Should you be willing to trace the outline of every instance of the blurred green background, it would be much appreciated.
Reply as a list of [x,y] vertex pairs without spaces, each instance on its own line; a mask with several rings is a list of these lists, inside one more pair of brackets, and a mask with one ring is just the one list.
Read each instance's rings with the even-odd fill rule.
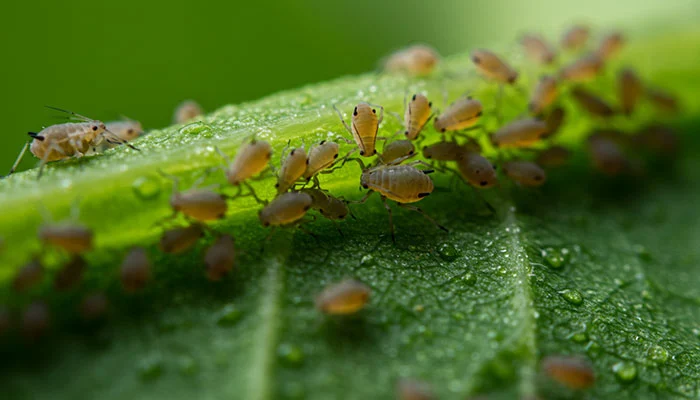
[[[403,0],[381,1],[357,0],[350,2],[319,0],[241,2],[225,1],[184,1],[154,2],[127,0],[112,2],[77,0],[62,2],[42,1],[5,3],[0,33],[2,40],[0,75],[3,79],[1,105],[4,123],[0,151],[0,174],[9,169],[17,153],[27,138],[26,133],[57,122],[56,114],[42,107],[47,104],[69,109],[96,119],[111,120],[124,115],[142,121],[146,129],[170,125],[174,107],[183,99],[196,99],[208,112],[225,104],[251,100],[281,90],[375,69],[378,59],[395,49],[416,41],[431,43],[445,56],[477,46],[513,40],[518,33],[534,27],[545,33],[557,33],[574,21],[595,21],[595,26],[606,28],[614,22],[631,25],[641,19],[646,24],[683,16],[689,20],[700,20],[700,0],[602,0],[574,1],[540,0],[441,1]],[[37,162],[29,157],[22,165],[26,169]]]

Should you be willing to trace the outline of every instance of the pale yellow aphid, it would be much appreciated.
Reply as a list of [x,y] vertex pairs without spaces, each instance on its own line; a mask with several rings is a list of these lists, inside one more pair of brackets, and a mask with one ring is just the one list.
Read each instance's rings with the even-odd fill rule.
[[572,97],[579,105],[579,106],[590,114],[597,117],[606,118],[613,116],[615,112],[614,108],[601,98],[586,90],[580,87],[576,87],[571,92]]
[[151,278],[151,264],[148,258],[146,251],[142,248],[137,247],[132,249],[126,256],[121,264],[120,273],[121,281],[123,289],[127,292],[132,293],[142,289]]
[[[137,138],[143,134],[143,128],[140,122],[133,120],[123,120],[121,121],[114,121],[105,123],[107,130],[113,133],[117,136],[124,141],[131,141]],[[107,144],[111,147],[115,146],[112,144]]]
[[159,245],[160,250],[166,253],[178,254],[186,251],[194,245],[204,234],[202,225],[197,224],[193,224],[189,226],[171,229],[163,233],[160,240]]
[[559,70],[558,77],[560,80],[570,82],[588,82],[597,78],[600,74],[604,65],[603,61],[597,54],[589,54],[563,67]]
[[40,261],[36,259],[34,259],[22,267],[16,274],[12,282],[13,289],[17,292],[23,292],[37,284],[43,279],[44,273],[44,269]]
[[571,389],[585,389],[591,387],[595,382],[595,375],[592,365],[586,360],[581,358],[569,356],[547,356],[541,361],[542,369],[549,377]]
[[601,41],[597,50],[596,49],[596,54],[604,60],[607,60],[618,54],[624,44],[624,38],[622,34],[618,32],[614,32],[605,36]]
[[490,136],[491,141],[493,145],[502,148],[519,148],[528,147],[538,142],[546,135],[549,130],[546,122],[536,118],[528,118],[513,121],[502,127]]
[[311,148],[308,155],[306,168],[302,178],[309,180],[318,173],[332,165],[338,157],[339,151],[339,144],[325,141],[321,141],[318,145]]
[[426,76],[433,72],[438,63],[440,58],[437,52],[429,46],[421,44],[416,44],[391,54],[384,63],[384,69],[389,72],[394,72],[405,73],[412,76]]
[[552,46],[544,40],[545,39],[538,35],[531,35],[524,35],[521,39],[521,43],[527,55],[536,62],[543,64],[550,64],[556,59],[556,53]]
[[414,94],[409,102],[405,105],[404,122],[405,131],[403,132],[407,140],[416,140],[423,129],[427,124],[433,115],[431,107],[432,107],[432,103],[423,94]]
[[75,255],[59,270],[54,279],[54,288],[59,291],[64,291],[73,288],[80,283],[87,267],[87,263],[84,258],[79,255]]
[[94,234],[92,230],[85,226],[78,224],[64,222],[57,224],[49,224],[41,226],[38,233],[39,239],[45,244],[59,247],[72,254],[81,254],[92,249],[93,245]]
[[81,157],[105,141],[116,144],[124,144],[135,150],[139,150],[108,130],[105,124],[101,121],[91,119],[70,111],[49,107],[49,108],[70,114],[74,118],[83,121],[78,123],[68,123],[53,125],[46,128],[37,133],[31,132],[27,133],[33,139],[24,146],[10,171],[8,175],[13,173],[21,161],[28,147],[32,154],[40,159],[39,178],[46,163],[66,159],[72,157]]
[[187,100],[178,105],[174,113],[173,120],[173,124],[182,124],[187,122],[203,114],[203,110],[199,104],[192,100]]
[[381,109],[378,117],[375,110],[371,105],[365,102],[361,102],[354,108],[351,121],[352,127],[348,126],[338,109],[334,107],[347,131],[351,133],[360,151],[360,155],[364,157],[374,156],[376,153],[376,143],[378,128],[383,119],[384,109],[382,106],[377,106]]
[[211,281],[219,281],[233,269],[235,261],[235,243],[233,237],[229,235],[223,235],[218,238],[207,250],[204,257],[207,278]]
[[540,152],[535,159],[535,163],[543,167],[558,167],[564,165],[570,159],[571,155],[571,151],[561,146],[552,146]]
[[569,29],[565,32],[562,38],[561,43],[562,48],[569,50],[577,50],[581,48],[585,45],[588,40],[589,36],[589,27],[582,25],[574,25]]
[[595,134],[588,138],[588,143],[589,151],[591,155],[593,166],[600,171],[608,175],[613,176],[617,175],[628,169],[629,161],[618,144],[613,140],[602,135]]
[[282,163],[275,186],[278,194],[286,192],[304,175],[307,169],[307,154],[303,148],[296,148],[291,150],[289,154]]
[[493,165],[490,161],[478,153],[470,151],[466,151],[456,160],[458,168],[460,174],[471,186],[482,189],[486,189],[494,186],[498,184],[498,177]]
[[511,179],[522,186],[531,187],[538,187],[545,183],[546,179],[546,173],[541,167],[533,162],[527,161],[509,161],[503,163],[502,168],[505,174]]
[[273,226],[281,226],[293,224],[305,216],[306,212],[310,209],[313,201],[309,194],[301,192],[290,192],[279,195],[262,209],[259,213],[259,218],[264,227]]
[[215,220],[224,218],[228,209],[227,198],[226,196],[208,189],[193,189],[183,192],[179,192],[179,181],[178,177],[163,175],[173,180],[173,192],[170,199],[170,204],[174,212],[174,216],[181,213],[188,218],[203,222]]
[[382,163],[387,164],[397,163],[409,158],[415,154],[415,147],[411,140],[398,140],[388,144],[384,146],[383,151],[381,155],[381,159]]
[[677,99],[674,95],[657,88],[646,88],[645,94],[648,98],[656,108],[662,111],[670,113],[675,113],[679,111],[679,107]]
[[447,107],[447,109],[434,119],[434,127],[438,132],[457,131],[472,127],[477,123],[483,112],[483,106],[480,101],[467,96],[456,101]]
[[267,142],[254,139],[249,143],[243,144],[231,163],[227,156],[222,153],[219,154],[226,160],[228,167],[226,170],[226,178],[230,184],[236,186],[257,175],[263,171],[267,167],[272,154],[272,148]]
[[555,101],[558,95],[557,86],[557,80],[551,76],[546,75],[541,77],[530,98],[528,105],[530,112],[536,115],[541,113]]
[[79,307],[79,311],[84,320],[92,321],[100,318],[106,314],[108,310],[109,304],[107,297],[102,293],[93,293],[85,296],[82,301]]
[[340,198],[336,198],[330,194],[319,189],[309,188],[300,191],[307,194],[312,198],[311,208],[318,211],[326,218],[332,220],[344,220],[350,213],[347,202]]
[[464,146],[454,141],[442,141],[430,145],[424,146],[422,153],[425,158],[434,161],[457,161],[466,150]]
[[641,81],[635,72],[629,68],[625,68],[618,74],[618,93],[620,101],[620,106],[623,113],[629,116],[633,111],[642,95],[644,90]]
[[51,320],[49,308],[43,301],[35,301],[26,307],[22,315],[22,329],[26,338],[30,340],[35,340],[44,335],[49,328],[50,328]]
[[679,143],[678,135],[669,127],[659,124],[652,124],[642,128],[635,136],[634,144],[635,144],[653,152],[669,156],[673,155],[678,151]]
[[396,385],[396,396],[397,400],[434,400],[436,398],[430,386],[426,382],[418,381],[413,379],[403,378],[398,381]]
[[487,77],[503,84],[514,84],[518,77],[518,72],[509,65],[493,52],[483,49],[479,49],[471,52],[471,59],[476,66],[478,71]]
[[545,122],[547,126],[547,131],[543,138],[548,138],[554,135],[559,129],[563,123],[565,115],[563,108],[559,107],[555,107],[545,118]]
[[319,294],[315,297],[315,305],[318,310],[329,315],[345,315],[354,314],[361,310],[368,302],[371,295],[371,289],[363,283],[353,279],[347,279],[340,282],[328,286]]

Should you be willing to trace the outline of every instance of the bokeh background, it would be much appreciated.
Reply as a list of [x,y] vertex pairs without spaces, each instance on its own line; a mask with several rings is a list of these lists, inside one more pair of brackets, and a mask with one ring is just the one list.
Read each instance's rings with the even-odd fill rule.
[[[195,99],[209,111],[226,104],[252,100],[274,92],[349,74],[356,74],[375,69],[380,58],[395,49],[416,41],[430,43],[446,56],[478,46],[513,40],[518,33],[536,26],[543,33],[556,34],[572,22],[596,21],[596,26],[639,25],[641,19],[645,29],[653,29],[655,21],[684,18],[700,22],[700,0],[597,0],[575,1],[551,0],[444,0],[440,1],[408,0],[375,1],[369,0],[338,1],[318,0],[236,2],[232,1],[171,1],[167,2],[124,0],[114,2],[87,0],[57,1],[7,1],[0,26],[2,95],[0,101],[3,125],[0,131],[0,175],[8,170],[27,137],[26,133],[57,122],[56,115],[42,106],[49,105],[70,109],[96,119],[112,120],[124,115],[141,121],[147,129],[170,125],[174,107],[183,99]],[[29,157],[21,167],[30,168],[37,162]]]

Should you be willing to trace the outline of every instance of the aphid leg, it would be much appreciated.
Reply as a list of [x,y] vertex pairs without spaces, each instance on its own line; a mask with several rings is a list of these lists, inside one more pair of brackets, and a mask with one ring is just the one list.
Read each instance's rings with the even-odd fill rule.
[[318,237],[310,231],[301,225],[303,224],[301,223],[297,224],[296,225],[296,226],[298,229],[312,237],[312,238],[318,242]]
[[394,160],[390,163],[388,164],[392,165],[396,165],[400,164],[405,161],[418,155],[418,153],[413,153],[399,158]]
[[286,159],[285,155],[291,146],[291,139],[289,139],[287,143],[283,149],[280,155],[280,165],[283,164],[285,157]]
[[340,236],[344,238],[344,234],[341,229],[339,225],[335,220],[331,220],[331,221],[334,225],[338,232],[339,232]]
[[[231,163],[231,162],[230,158],[217,147],[215,147],[215,151],[219,154],[226,163],[227,165]],[[225,172],[225,169],[224,170]]]
[[249,191],[250,195],[260,204],[264,206],[268,204],[268,202],[260,199],[255,192],[253,188],[247,181],[243,181],[242,184],[246,186],[246,187]]
[[390,233],[391,231],[392,242],[396,243],[395,237],[393,219],[392,211],[390,206],[389,205],[386,200],[386,197],[382,196],[381,195],[381,199],[386,210],[387,210],[389,217]]
[[57,152],[61,154],[65,157],[66,155],[63,149],[55,143],[50,143],[44,157],[40,160],[39,170],[37,176],[37,180],[40,179],[43,173],[44,168],[48,161],[48,158],[52,150],[56,150]]
[[438,228],[446,232],[449,232],[449,230],[435,221],[432,217],[428,216],[421,208],[408,204],[401,203],[397,203],[398,206],[409,210],[415,211],[419,213],[426,219],[431,222]]
[[380,105],[377,105],[377,106],[380,110],[380,114],[378,120],[378,125],[382,123],[384,116],[384,107]]
[[434,167],[430,164],[422,160],[416,160],[405,165],[409,166],[422,165],[432,168]]
[[477,188],[473,187],[472,188],[476,196],[486,207],[492,214],[496,214],[496,210],[483,196]]
[[5,177],[6,177],[14,173],[16,169],[22,160],[26,152],[30,145],[30,142],[27,142],[23,147],[18,156],[16,160],[12,166],[9,172]]
[[346,122],[343,117],[341,112],[338,109],[334,103],[333,106],[333,107],[336,112],[338,115],[342,123],[346,129],[351,135],[353,134],[351,129]]
[[[102,135],[105,136],[105,139],[108,143],[112,144],[125,145],[130,148],[137,151],[141,150],[137,148],[131,144],[121,138],[112,132],[108,130],[105,130]],[[106,133],[109,137],[108,137],[104,134]]]
[[179,184],[180,182],[179,177],[165,173],[165,172],[159,169],[158,168],[158,173],[165,178],[171,180],[173,184],[172,189],[172,194],[178,194],[179,192]]

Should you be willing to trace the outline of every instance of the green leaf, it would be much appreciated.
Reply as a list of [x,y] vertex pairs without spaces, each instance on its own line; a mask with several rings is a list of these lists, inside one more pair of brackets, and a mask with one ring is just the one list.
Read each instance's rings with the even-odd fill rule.
[[[437,99],[444,88],[454,97],[468,90],[491,106],[498,89],[471,76],[459,76],[469,63],[466,54],[446,61],[450,74],[424,81],[372,74],[311,86],[239,106],[227,106],[193,124],[156,131],[136,143],[142,152],[119,148],[98,156],[53,165],[39,182],[33,170],[0,181],[0,227],[7,243],[0,257],[0,300],[16,312],[35,298],[44,298],[52,309],[53,331],[43,342],[27,343],[16,335],[2,338],[4,370],[0,382],[5,398],[183,398],[311,398],[392,398],[394,381],[403,376],[428,381],[442,398],[460,398],[482,392],[507,399],[538,394],[565,398],[577,395],[548,381],[539,370],[539,359],[549,354],[576,354],[591,358],[598,380],[587,396],[594,398],[700,398],[700,304],[697,200],[700,196],[700,140],[688,133],[679,159],[656,162],[644,177],[612,180],[594,173],[581,152],[572,166],[551,173],[543,190],[526,190],[508,182],[480,196],[449,176],[436,175],[436,193],[420,203],[427,213],[451,229],[449,235],[437,230],[417,214],[395,208],[397,244],[390,241],[386,211],[377,199],[353,208],[358,220],[342,223],[343,238],[330,222],[319,219],[306,227],[320,237],[316,240],[295,229],[276,233],[269,242],[257,219],[257,204],[246,198],[236,200],[228,217],[211,228],[234,234],[239,252],[237,271],[222,283],[210,283],[204,278],[201,255],[211,235],[184,256],[163,255],[154,246],[161,231],[157,224],[168,215],[169,182],[158,176],[157,169],[183,177],[185,187],[206,169],[221,164],[214,145],[230,154],[253,134],[272,143],[278,154],[287,141],[311,143],[345,134],[329,106],[336,103],[347,111],[359,100],[369,100],[399,112],[405,92],[424,90]],[[40,249],[35,237],[43,209],[62,219],[79,200],[81,220],[97,231],[97,250],[88,256],[90,267],[79,290],[57,294],[48,279],[29,294],[12,293],[9,283],[17,269]],[[685,30],[632,43],[620,62],[614,64],[597,88],[613,98],[613,71],[621,64],[638,65],[640,75],[681,95],[686,112],[675,127],[691,134],[700,124],[697,65],[700,30]],[[325,318],[313,308],[313,296],[325,286],[348,275],[360,279],[374,290],[370,305],[359,316],[346,319]],[[125,295],[115,275],[126,249],[145,244],[154,263],[154,281],[141,294]],[[79,321],[75,309],[83,294],[97,290],[106,291],[112,303],[110,318],[99,328]],[[351,165],[321,180],[335,194],[358,198],[359,169]],[[577,146],[595,122],[573,113],[559,141]],[[516,91],[507,91],[502,113],[513,118],[526,102]],[[272,196],[272,180],[255,183],[259,195]],[[400,126],[388,116],[382,132],[394,132]],[[629,126],[654,118],[649,109]],[[52,255],[51,275],[59,268],[60,255]],[[215,175],[209,181],[223,183],[223,176]],[[536,73],[525,67],[524,80]],[[497,208],[493,216],[483,201]]]

